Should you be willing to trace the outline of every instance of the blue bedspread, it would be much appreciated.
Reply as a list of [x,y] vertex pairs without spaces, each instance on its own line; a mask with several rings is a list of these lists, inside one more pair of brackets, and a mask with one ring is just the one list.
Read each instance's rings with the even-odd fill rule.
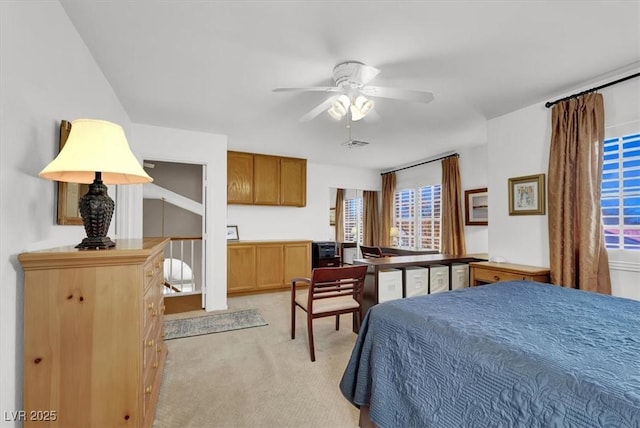
[[640,427],[640,302],[527,281],[512,281],[437,294],[393,301],[374,306],[366,315],[351,357],[340,384],[341,392],[353,405],[370,405],[370,418],[381,427]]

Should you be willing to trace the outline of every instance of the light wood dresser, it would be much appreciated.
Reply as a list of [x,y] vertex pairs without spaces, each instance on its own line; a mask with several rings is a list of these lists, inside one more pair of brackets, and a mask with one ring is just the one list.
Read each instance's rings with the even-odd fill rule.
[[469,263],[471,280],[471,286],[475,286],[490,283],[513,280],[526,280],[549,283],[550,279],[550,272],[549,268],[525,265],[507,263],[487,262],[474,262]]
[[168,238],[149,238],[142,240],[117,240],[115,248],[107,250],[76,250],[72,246],[20,254],[18,258],[25,272],[24,297],[24,393],[25,426],[90,427],[152,427],[167,352],[163,339],[163,251]]

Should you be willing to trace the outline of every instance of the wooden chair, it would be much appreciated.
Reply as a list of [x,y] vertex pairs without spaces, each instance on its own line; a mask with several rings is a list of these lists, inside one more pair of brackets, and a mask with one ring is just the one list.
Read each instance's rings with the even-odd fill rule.
[[398,254],[383,253],[381,248],[377,246],[368,246],[360,245],[361,252],[363,258],[375,258],[395,256]]
[[378,258],[382,257],[382,251],[380,247],[372,246],[368,246],[360,245],[360,248],[362,255],[363,258]]
[[[295,307],[299,307],[307,313],[307,327],[311,360],[315,362],[315,355],[313,333],[313,319],[336,315],[336,330],[339,330],[339,318],[341,314],[351,313],[355,315],[354,319],[359,329],[362,318],[362,305],[364,282],[367,271],[367,265],[357,265],[354,266],[317,268],[313,269],[311,278],[294,278],[291,283],[291,338],[295,340]],[[299,290],[295,287],[300,283],[305,283],[309,285],[308,290]]]

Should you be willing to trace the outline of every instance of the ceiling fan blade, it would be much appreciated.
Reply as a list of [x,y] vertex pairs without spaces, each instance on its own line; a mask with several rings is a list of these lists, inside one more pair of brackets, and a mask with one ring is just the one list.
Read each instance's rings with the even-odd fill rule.
[[273,92],[283,92],[300,91],[304,91],[327,92],[337,92],[341,91],[341,89],[337,87],[302,87],[298,88],[277,88],[273,89]]
[[304,122],[309,121],[313,119],[323,112],[327,110],[331,105],[336,97],[330,97],[315,107],[307,113],[299,118],[299,122]]
[[399,88],[393,88],[373,86],[367,86],[360,89],[360,92],[365,95],[373,97],[396,99],[427,103],[431,102],[434,98],[433,94],[427,91],[403,89]]

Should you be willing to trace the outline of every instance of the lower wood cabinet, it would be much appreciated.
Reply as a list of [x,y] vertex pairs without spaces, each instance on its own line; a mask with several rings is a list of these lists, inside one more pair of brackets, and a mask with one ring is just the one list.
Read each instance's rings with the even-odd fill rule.
[[227,248],[227,294],[245,294],[273,290],[280,290],[289,288],[291,279],[297,277],[309,277],[311,272],[311,241],[305,240],[301,241],[247,241],[229,242]]
[[115,248],[107,250],[79,250],[69,247],[20,254],[18,258],[25,272],[24,295],[24,361],[23,408],[27,415],[48,415],[48,421],[26,419],[24,426],[93,427],[113,427],[117,426],[152,427],[167,351],[164,343],[163,254],[168,238],[152,238],[141,240],[117,240]]

